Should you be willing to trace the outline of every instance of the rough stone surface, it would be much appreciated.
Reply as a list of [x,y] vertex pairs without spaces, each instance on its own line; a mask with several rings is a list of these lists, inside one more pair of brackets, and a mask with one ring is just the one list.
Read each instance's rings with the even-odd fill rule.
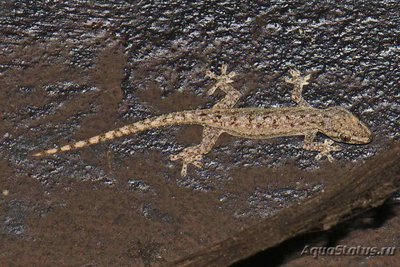
[[[331,181],[324,179],[324,173],[345,171],[384,150],[400,138],[400,5],[398,1],[341,1],[271,1],[268,5],[262,1],[0,1],[0,190],[9,190],[1,196],[0,261],[20,265],[53,265],[61,260],[64,265],[125,266],[150,266],[184,256],[264,217],[270,216],[282,208],[322,192]],[[197,126],[158,129],[73,152],[42,159],[28,157],[32,152],[89,137],[144,118],[179,110],[211,107],[222,95],[211,97],[205,93],[213,82],[204,76],[206,69],[217,71],[224,62],[238,74],[234,86],[244,94],[237,107],[273,107],[294,106],[290,99],[290,86],[283,81],[289,70],[295,68],[312,75],[312,82],[305,90],[305,97],[314,107],[323,108],[337,105],[346,107],[370,126],[374,134],[373,143],[364,146],[342,145],[343,151],[333,154],[337,160],[334,164],[314,161],[315,153],[302,151],[302,138],[279,138],[271,140],[247,140],[223,136],[214,150],[204,159],[205,167],[201,170],[190,168],[188,178],[179,178],[180,164],[169,161],[169,156],[201,140],[201,128]],[[383,238],[400,240],[398,222],[392,222],[389,229],[376,232]],[[355,258],[359,264],[368,262],[368,258]]]

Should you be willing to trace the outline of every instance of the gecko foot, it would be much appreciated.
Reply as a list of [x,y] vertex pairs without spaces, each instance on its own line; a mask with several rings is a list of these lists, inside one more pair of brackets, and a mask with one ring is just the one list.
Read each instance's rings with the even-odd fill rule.
[[181,176],[184,177],[187,175],[187,168],[189,164],[191,164],[200,169],[203,165],[201,161],[203,157],[203,155],[202,154],[198,154],[196,149],[192,147],[190,147],[185,149],[181,152],[176,155],[169,156],[172,161],[182,160],[182,164],[183,164],[181,171]]
[[295,69],[291,70],[290,69],[290,74],[292,77],[293,78],[286,77],[285,80],[286,82],[291,84],[298,85],[301,87],[302,87],[309,84],[308,80],[310,79],[311,75],[301,76],[301,74],[299,70]]
[[303,88],[304,86],[309,84],[308,80],[309,80],[311,76],[310,75],[302,76],[299,70],[293,69],[295,70],[290,70],[291,78],[287,77],[285,79],[286,82],[294,85],[294,89],[292,93],[292,99],[301,106],[311,106],[303,99],[302,94]]
[[237,75],[235,74],[237,73],[231,72],[227,74],[227,66],[225,63],[221,68],[221,75],[217,75],[210,71],[206,71],[206,76],[216,80],[217,81],[215,85],[209,89],[208,94],[210,95],[214,94],[214,93],[218,88],[227,93],[233,89],[229,86],[229,84],[234,82],[233,78]]
[[333,145],[334,141],[332,140],[325,140],[324,143],[321,143],[317,145],[318,147],[318,151],[320,152],[315,158],[318,160],[322,159],[325,155],[329,161],[329,162],[333,162],[334,160],[333,156],[330,153],[330,152],[335,151],[339,151],[342,149],[337,145]]

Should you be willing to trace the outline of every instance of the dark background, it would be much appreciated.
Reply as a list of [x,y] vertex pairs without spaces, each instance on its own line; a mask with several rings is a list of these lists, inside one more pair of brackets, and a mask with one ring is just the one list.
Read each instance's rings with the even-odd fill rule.
[[[271,215],[288,206],[323,192],[333,182],[330,173],[343,173],[386,150],[400,139],[400,3],[396,1],[228,1],[0,1],[0,191],[0,262],[2,266],[52,265],[71,266],[152,266],[181,258]],[[315,161],[315,153],[302,150],[302,138],[278,138],[270,140],[248,140],[222,135],[213,152],[205,157],[203,170],[190,167],[188,177],[180,178],[180,163],[169,161],[169,156],[201,141],[201,126],[189,126],[158,129],[80,150],[43,159],[29,158],[31,153],[82,139],[149,117],[180,110],[212,107],[223,95],[209,96],[205,93],[214,83],[204,76],[207,69],[218,72],[223,62],[238,74],[234,86],[244,94],[237,107],[273,107],[296,106],[290,99],[291,86],[283,82],[289,70],[295,68],[312,75],[311,84],[306,87],[304,97],[313,107],[324,108],[337,105],[349,109],[370,127],[375,136],[372,144],[358,146],[341,144],[343,150],[334,154],[335,162]],[[389,204],[327,233],[299,238],[254,258],[246,264],[284,264],[292,266],[384,265],[399,262],[399,256],[385,257],[299,257],[304,244],[325,245],[400,246],[399,195]]]

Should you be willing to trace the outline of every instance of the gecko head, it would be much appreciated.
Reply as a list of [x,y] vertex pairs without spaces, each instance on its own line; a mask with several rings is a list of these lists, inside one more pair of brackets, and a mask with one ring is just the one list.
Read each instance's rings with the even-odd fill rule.
[[340,142],[352,144],[366,144],[372,141],[372,134],[368,127],[349,111],[341,107],[332,107],[327,109],[326,110],[328,115],[325,120],[325,128],[322,132],[335,141]]

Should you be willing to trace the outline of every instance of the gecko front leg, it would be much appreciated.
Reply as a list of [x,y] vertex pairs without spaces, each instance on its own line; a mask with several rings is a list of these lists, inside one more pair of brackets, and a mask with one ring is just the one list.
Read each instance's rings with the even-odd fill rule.
[[[181,174],[183,177],[187,175],[187,168],[189,164],[193,164],[196,167],[201,168],[202,164],[201,161],[204,155],[209,153],[212,149],[223,131],[219,129],[205,126],[203,130],[202,142],[198,145],[186,148],[181,152],[176,155],[172,155],[170,158],[174,161],[178,160],[182,160],[183,164]],[[215,79],[218,82],[207,91],[211,96],[218,88],[226,93],[225,97],[219,102],[215,104],[212,108],[215,109],[225,109],[233,107],[237,102],[241,96],[240,92],[230,85],[233,81],[232,78],[235,77],[235,73],[231,72],[232,73],[227,74],[227,65],[222,65],[221,71],[221,75],[217,75],[209,71],[207,71],[206,75],[211,78]]]
[[334,159],[330,152],[339,151],[341,150],[340,146],[336,145],[333,145],[335,141],[327,139],[322,143],[323,142],[314,142],[314,140],[316,136],[316,132],[311,132],[313,133],[307,133],[304,140],[303,149],[310,151],[317,151],[319,152],[315,158],[319,160],[326,156],[330,162],[334,162]]
[[302,76],[301,75],[300,71],[296,70],[291,70],[290,73],[292,77],[291,78],[287,77],[285,79],[286,82],[294,85],[294,88],[292,94],[292,100],[296,102],[297,104],[301,106],[308,107],[310,106],[307,102],[303,97],[302,95],[303,89],[304,86],[309,84],[308,80],[310,79],[310,75]]

